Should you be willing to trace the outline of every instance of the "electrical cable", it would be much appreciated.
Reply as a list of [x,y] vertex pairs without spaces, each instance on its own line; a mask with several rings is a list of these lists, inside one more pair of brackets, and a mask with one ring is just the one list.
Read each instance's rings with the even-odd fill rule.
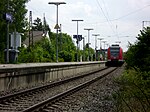
[[[122,19],[126,17],[134,14],[141,11],[146,8],[150,6],[150,4],[148,5],[147,5],[141,8],[134,11],[130,12],[127,14],[114,19],[110,19],[109,21],[115,21]],[[102,21],[104,22],[100,22],[88,23],[86,24],[100,24],[108,22],[108,21]]]
[[116,33],[112,27],[112,24],[108,17],[106,16],[98,0],[97,1],[97,3],[102,12],[108,23],[110,27],[114,34],[118,37],[117,33]]
[[127,14],[122,16],[115,19],[110,20],[110,21],[114,21],[119,20],[126,17],[138,12],[141,11],[146,8],[150,6],[150,5],[147,5],[141,8],[131,12]]

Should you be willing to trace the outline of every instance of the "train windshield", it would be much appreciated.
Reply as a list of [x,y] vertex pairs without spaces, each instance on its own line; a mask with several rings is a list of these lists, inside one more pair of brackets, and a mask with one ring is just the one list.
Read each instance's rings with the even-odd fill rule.
[[110,50],[111,56],[116,57],[119,55],[120,48],[119,47],[115,48],[111,47]]

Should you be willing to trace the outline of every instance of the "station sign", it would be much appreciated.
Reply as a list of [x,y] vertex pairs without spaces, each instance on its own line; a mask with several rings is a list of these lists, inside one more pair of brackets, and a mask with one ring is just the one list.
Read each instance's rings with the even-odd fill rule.
[[13,22],[13,16],[9,13],[5,13],[4,15],[4,19],[8,22]]
[[78,40],[79,41],[83,40],[82,39],[82,35],[73,35],[73,38]]

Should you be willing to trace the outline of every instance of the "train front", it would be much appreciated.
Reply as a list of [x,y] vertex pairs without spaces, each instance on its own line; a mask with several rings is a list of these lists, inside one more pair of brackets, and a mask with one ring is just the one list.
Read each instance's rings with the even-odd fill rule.
[[122,48],[118,45],[113,45],[109,47],[107,51],[107,59],[106,66],[120,66],[124,63],[123,56],[123,52]]

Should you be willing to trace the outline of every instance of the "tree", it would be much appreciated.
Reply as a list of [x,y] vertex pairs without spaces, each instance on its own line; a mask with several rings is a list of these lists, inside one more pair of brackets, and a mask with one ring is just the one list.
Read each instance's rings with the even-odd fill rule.
[[14,27],[13,31],[15,28],[17,32],[23,33],[24,31],[24,27],[25,29],[27,19],[25,17],[27,12],[26,5],[25,4],[30,0],[14,0],[10,1],[10,8],[11,6],[10,11],[12,14],[14,19],[13,20],[12,26]]
[[83,50],[82,55],[85,55],[85,60],[88,60],[88,57],[89,55],[89,59],[91,62],[93,58],[94,59],[93,57],[95,53],[94,51],[95,50],[91,48],[88,43],[84,46],[84,52]]
[[38,31],[43,31],[43,27],[42,24],[41,19],[37,17],[36,21],[35,19],[34,21],[32,29],[33,27],[33,30]]
[[7,0],[1,0],[0,3],[0,13],[1,11],[0,16],[0,32],[1,36],[0,41],[0,63],[4,62],[4,49],[5,49],[7,44],[6,43],[6,22],[3,17],[4,14],[10,12],[8,13],[12,14],[13,18],[13,22],[14,23],[10,24],[10,33],[15,31],[16,30],[17,32],[24,33],[25,31],[26,22],[27,18],[26,20],[25,16],[27,12],[28,11],[24,8],[26,8],[25,3],[26,3],[30,0],[9,0],[9,9],[7,6]]
[[61,58],[66,62],[70,62],[75,60],[75,54],[76,48],[70,36],[66,34],[62,34],[62,40],[60,35],[58,40],[59,46],[58,45],[59,48],[59,57]]
[[6,22],[3,17],[3,16],[5,13],[7,9],[5,8],[7,7],[6,4],[7,4],[6,0],[1,0],[0,3],[0,63],[4,62],[4,50],[6,46]]
[[[150,27],[147,27],[142,30],[138,36],[137,39],[136,43],[134,45],[130,44],[129,43],[129,48],[125,56],[126,61],[128,69],[124,72],[124,74],[117,80],[114,82],[118,82],[119,88],[120,88],[118,92],[115,92],[118,94],[114,97],[119,101],[115,101],[119,103],[118,104],[116,107],[120,107],[116,110],[118,110],[121,112],[135,111],[144,112],[149,112],[150,110],[150,104],[148,100],[149,100],[150,96],[150,87],[149,89],[150,81],[150,40]],[[135,107],[139,107],[135,109]],[[127,107],[129,108],[126,108]]]
[[36,62],[54,62],[55,60],[56,55],[55,57],[55,51],[49,40],[46,38],[44,38],[34,44],[33,48],[30,49],[30,53],[28,50],[29,49],[23,48],[20,49],[19,62],[20,63]]
[[[19,60],[20,63],[35,62],[52,62],[56,61],[56,33],[52,33],[51,31],[50,40],[50,42],[48,39],[44,38],[37,42],[33,45],[33,49],[32,47],[29,53],[28,50],[29,49],[22,48],[20,49]],[[59,59],[58,57],[59,62],[64,62],[62,61],[69,62],[74,61],[75,59],[75,54],[76,48],[73,42],[72,41],[71,37],[69,35],[65,34],[62,33],[62,44],[58,44],[59,52],[58,50]],[[60,43],[60,36],[58,40],[58,43]]]
[[126,61],[128,65],[128,67],[138,67],[140,70],[145,71],[149,71],[150,67],[150,43],[149,45],[150,41],[150,27],[145,28],[144,30],[140,31],[140,33],[137,38],[138,39],[136,43],[134,44],[136,45],[131,45],[130,44],[129,49],[126,54]]

